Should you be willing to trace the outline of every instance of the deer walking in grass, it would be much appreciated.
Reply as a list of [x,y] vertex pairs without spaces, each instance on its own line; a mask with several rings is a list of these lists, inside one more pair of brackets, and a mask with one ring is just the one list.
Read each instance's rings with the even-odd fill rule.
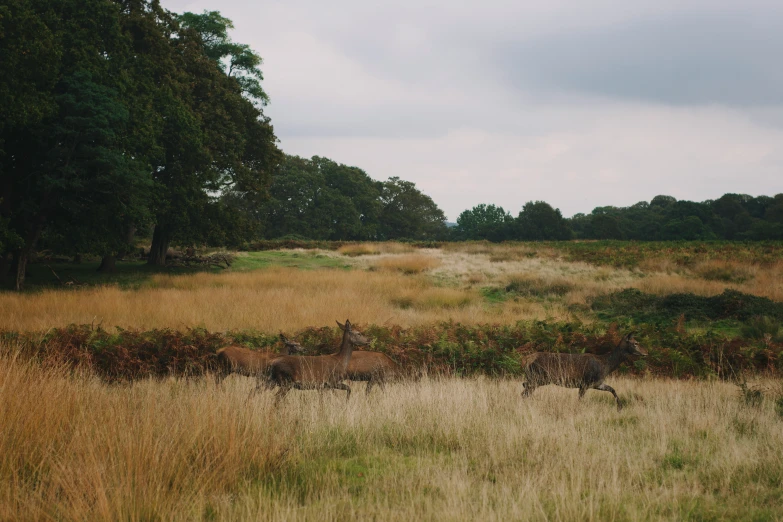
[[604,383],[605,378],[618,368],[620,364],[633,356],[645,356],[649,353],[633,338],[633,334],[629,332],[611,352],[603,355],[583,354],[569,354],[538,352],[528,356],[524,362],[524,372],[526,379],[522,396],[527,397],[539,386],[554,384],[567,387],[579,388],[579,397],[581,400],[588,389],[593,389],[610,392],[616,398],[618,411],[622,410],[622,404],[614,389]]
[[280,337],[283,342],[283,349],[278,353],[252,350],[237,346],[229,346],[221,349],[216,352],[218,367],[215,373],[216,384],[220,385],[225,378],[232,373],[255,378],[259,380],[259,386],[266,382],[266,375],[271,361],[281,356],[299,353],[303,350],[298,343],[289,341],[281,332]]
[[346,398],[350,398],[351,390],[349,386],[341,382],[346,378],[348,365],[355,346],[365,346],[370,344],[370,340],[357,330],[353,329],[351,322],[347,319],[345,324],[337,323],[343,331],[343,337],[340,349],[337,353],[320,356],[282,356],[272,361],[269,368],[269,377],[271,385],[279,387],[276,397],[276,402],[282,399],[292,388],[299,389],[339,389],[346,390],[347,394]]
[[[378,385],[381,389],[385,389],[385,383],[401,378],[403,373],[400,366],[384,353],[371,351],[355,350],[352,355],[347,368],[346,375],[346,379],[353,381],[367,381],[366,394],[369,394],[374,384]],[[304,348],[294,341],[287,340],[287,342],[298,346],[299,352],[303,352]]]

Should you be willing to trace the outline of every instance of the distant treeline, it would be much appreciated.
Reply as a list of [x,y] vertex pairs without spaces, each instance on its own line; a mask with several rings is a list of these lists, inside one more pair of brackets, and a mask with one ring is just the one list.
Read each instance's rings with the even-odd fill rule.
[[462,213],[457,220],[457,226],[452,229],[451,239],[466,240],[486,239],[492,241],[517,240],[610,239],[654,241],[659,240],[783,240],[783,194],[756,197],[740,194],[726,194],[719,199],[700,202],[677,200],[673,197],[658,195],[649,202],[643,201],[628,207],[597,207],[589,214],[577,214],[569,219],[563,218],[560,211],[541,201],[526,203],[516,218],[499,206],[479,205]]
[[651,241],[664,240],[768,240],[783,239],[783,193],[773,197],[727,194],[718,199],[703,202],[679,201],[670,196],[656,196],[649,202],[640,202],[628,207],[598,207],[591,213],[564,218],[559,210],[542,201],[527,202],[516,217],[496,205],[482,204],[461,213],[455,226],[447,227],[443,213],[429,196],[421,193],[414,184],[394,177],[384,182],[374,181],[362,170],[319,157],[307,159],[287,155],[278,168],[273,171],[269,199],[261,204],[243,202],[241,197],[226,196],[226,200],[252,229],[247,235],[260,239],[300,239],[341,241],[407,239],[416,241],[483,240],[495,241],[518,240],[618,239]]

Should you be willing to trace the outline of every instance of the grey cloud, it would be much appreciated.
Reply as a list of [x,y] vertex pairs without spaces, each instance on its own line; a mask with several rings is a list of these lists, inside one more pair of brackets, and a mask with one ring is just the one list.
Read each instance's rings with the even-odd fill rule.
[[518,89],[551,89],[590,94],[608,98],[631,99],[679,105],[721,104],[735,106],[774,105],[783,103],[783,72],[778,63],[783,50],[783,17],[773,11],[769,13],[726,13],[702,15],[691,14],[640,20],[629,23],[578,34],[563,34],[509,44],[507,48],[499,50],[498,64],[508,80]]

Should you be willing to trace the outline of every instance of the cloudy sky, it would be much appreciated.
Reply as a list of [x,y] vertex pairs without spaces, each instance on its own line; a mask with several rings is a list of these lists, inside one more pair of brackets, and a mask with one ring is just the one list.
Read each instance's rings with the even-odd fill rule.
[[265,88],[272,100],[267,110],[285,152],[307,157],[319,155],[362,168],[376,180],[397,176],[414,182],[454,220],[461,211],[480,203],[495,203],[516,214],[527,200],[545,200],[568,216],[604,205],[626,206],[659,194],[700,201],[731,192],[772,195],[783,191],[783,3],[779,0],[681,0],[499,1],[425,0],[382,2],[359,0],[162,0],[163,6],[175,12],[217,10],[234,21],[233,40],[251,45],[264,59]]

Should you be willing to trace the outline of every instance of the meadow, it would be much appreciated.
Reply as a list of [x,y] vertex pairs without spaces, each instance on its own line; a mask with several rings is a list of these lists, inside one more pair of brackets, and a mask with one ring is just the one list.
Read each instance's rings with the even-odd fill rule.
[[[580,403],[575,390],[549,387],[522,401],[519,381],[481,378],[424,379],[416,383],[388,385],[386,393],[358,394],[346,403],[343,394],[293,393],[276,409],[269,393],[246,401],[251,381],[233,376],[222,390],[204,379],[143,380],[122,386],[108,386],[93,376],[5,356],[0,363],[0,520],[334,520],[338,519],[409,520],[776,520],[783,516],[783,435],[780,405],[766,399],[747,402],[730,383],[616,378],[610,380],[627,404],[618,414],[609,394],[591,390]],[[780,382],[761,380],[755,386],[774,387]]]
[[[346,519],[497,520],[777,520],[783,518],[783,331],[783,249],[780,244],[684,243],[640,244],[611,242],[478,244],[383,243],[296,245],[318,247],[241,251],[230,268],[150,270],[133,260],[118,264],[118,274],[98,276],[90,259],[81,265],[49,264],[59,275],[75,274],[84,285],[60,286],[45,266],[33,264],[30,292],[0,294],[0,520],[323,520]],[[217,349],[229,343],[276,351],[280,330],[302,342],[312,355],[332,352],[340,337],[333,321],[348,318],[374,340],[371,349],[386,352],[405,367],[425,372],[422,380],[392,384],[367,396],[358,382],[348,403],[343,393],[291,392],[279,408],[267,392],[248,399],[252,380],[235,375],[220,389],[205,375]],[[592,390],[579,402],[576,390],[549,386],[521,399],[520,358],[536,350],[603,353],[631,329],[651,356],[623,366],[608,379],[626,406],[617,413],[611,394]]]

